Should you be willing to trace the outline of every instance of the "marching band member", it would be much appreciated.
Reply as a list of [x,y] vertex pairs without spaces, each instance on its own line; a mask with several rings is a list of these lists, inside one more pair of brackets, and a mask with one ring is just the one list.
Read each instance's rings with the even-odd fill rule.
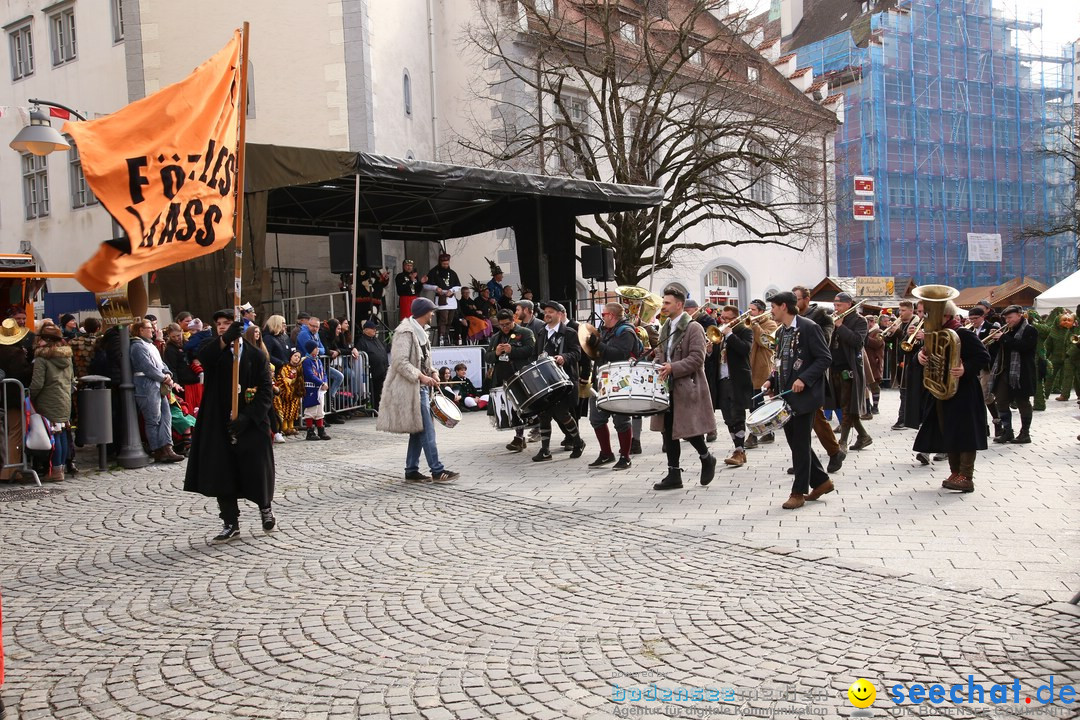
[[[589,337],[588,344],[597,357],[592,363],[597,366],[612,362],[623,362],[640,355],[643,349],[633,325],[624,317],[625,311],[621,304],[613,302],[604,305],[602,312],[603,330]],[[595,396],[589,399],[589,417],[600,446],[600,454],[588,467],[596,468],[616,461],[612,449],[609,431],[607,425],[609,418],[613,421],[618,438],[620,451],[618,460],[613,467],[614,470],[625,470],[631,467],[630,455],[632,440],[631,416],[609,413],[597,407]],[[599,373],[593,372],[593,389],[599,391]]]
[[915,321],[914,304],[909,300],[901,300],[898,309],[898,318],[894,325],[895,329],[891,330],[889,337],[895,341],[896,349],[896,370],[894,374],[894,386],[899,389],[900,397],[900,403],[896,422],[890,428],[894,430],[900,430],[906,428],[906,408],[908,396],[909,375],[914,371],[913,367],[918,351],[907,353],[900,348],[900,344],[907,338],[910,333],[911,324]]
[[[649,358],[658,343],[659,333],[655,326],[650,323],[642,323],[641,316],[637,316],[632,319],[645,353]],[[642,453],[641,436],[643,425],[643,416],[634,414],[631,418],[632,436],[631,455],[638,455]],[[645,339],[641,339],[644,332]],[[688,303],[693,302],[688,299]]]
[[[1021,444],[1032,442],[1029,433],[1033,411],[1031,399],[1035,391],[1035,351],[1038,340],[1038,331],[1028,323],[1021,308],[1011,304],[1003,313],[1008,329],[996,340],[1000,347],[994,360],[991,372],[994,376],[994,394],[997,405],[998,416],[1002,424],[1002,434],[994,441],[999,443],[1010,442]],[[1021,420],[1021,431],[1014,438],[1010,402],[1017,403]]]
[[662,432],[668,461],[668,474],[653,486],[655,491],[683,488],[680,464],[681,452],[681,440],[686,439],[697,451],[702,464],[700,479],[701,485],[708,485],[715,475],[716,459],[709,451],[704,437],[716,429],[715,416],[704,371],[707,340],[700,324],[692,322],[684,307],[686,297],[679,288],[669,287],[664,290],[663,305],[669,319],[661,331],[654,361],[661,365],[660,379],[671,378],[670,405],[666,412],[651,417],[651,430]]
[[429,271],[423,288],[435,293],[436,312],[438,333],[437,338],[437,345],[446,345],[449,341],[449,333],[457,307],[457,293],[461,287],[461,283],[457,274],[450,266],[451,255],[442,252],[438,259],[438,264]]
[[[987,367],[980,371],[979,378],[983,393],[985,403],[993,422],[995,438],[1000,437],[1002,429],[1001,422],[998,418],[996,405],[992,391],[992,383],[993,377],[989,370],[1000,346],[995,342],[986,348],[990,356],[990,362]],[[968,318],[971,324],[971,330],[982,343],[992,332],[1000,327],[997,323],[992,324],[986,321],[986,309],[977,305],[968,311]]]
[[874,415],[879,413],[879,406],[881,383],[883,378],[885,345],[882,335],[882,330],[877,317],[867,315],[866,319],[867,325],[867,335],[865,343],[864,364],[865,375],[870,397],[870,414]]
[[[972,331],[961,328],[956,307],[952,301],[947,301],[943,312],[942,328],[955,330],[960,340],[960,365],[949,370],[952,376],[959,379],[956,393],[949,399],[937,400],[931,396],[926,405],[926,413],[915,440],[914,449],[923,454],[947,452],[951,474],[941,485],[945,489],[968,493],[974,490],[973,475],[976,452],[987,448],[988,429],[983,394],[979,380],[979,373],[990,365],[990,355]],[[916,354],[919,366],[926,366],[928,360],[925,347]]]
[[[484,362],[494,366],[494,378],[492,383],[496,386],[503,385],[522,369],[536,358],[535,337],[531,330],[516,323],[514,313],[505,309],[499,311],[496,317],[497,330],[490,339]],[[520,452],[527,448],[523,428],[515,428],[515,439],[505,447],[510,451]]]
[[402,271],[395,276],[395,287],[399,305],[399,320],[410,317],[412,302],[419,296],[428,277],[418,278],[413,260],[403,260]]
[[772,316],[780,325],[777,335],[776,355],[777,359],[776,369],[763,387],[774,395],[790,391],[785,397],[793,415],[783,427],[792,455],[792,460],[795,471],[790,496],[781,506],[785,509],[795,509],[804,505],[806,500],[815,500],[834,490],[834,485],[810,446],[810,432],[825,400],[825,375],[831,363],[831,356],[821,327],[809,318],[800,315],[795,293],[781,292],[770,298]]
[[[830,474],[839,471],[846,457],[846,448],[841,448],[830,423],[825,417],[823,409],[821,407],[813,418],[813,429],[819,441],[829,458],[827,470]],[[810,292],[805,286],[795,286],[792,291],[796,298],[799,314],[814,322],[822,331],[826,345],[830,344],[833,331],[833,320],[825,311],[823,307],[810,304]],[[788,474],[794,474],[794,468],[790,468]]]
[[563,401],[540,413],[539,421],[541,448],[532,459],[537,462],[551,460],[552,456],[550,452],[551,422],[553,417],[571,443],[571,458],[580,458],[586,445],[580,436],[578,425],[572,413],[572,407],[577,401],[577,379],[579,375],[579,360],[582,353],[576,332],[570,329],[561,318],[566,316],[563,304],[553,301],[540,303],[544,313],[545,327],[536,340],[537,357],[544,355],[551,357],[575,382],[573,391]]
[[[721,410],[721,402],[719,384],[719,354],[711,343],[706,344],[705,375],[709,387],[711,404],[714,410]],[[718,322],[715,318],[699,306],[695,300],[687,299],[684,308],[694,322],[699,324],[706,333],[709,327],[717,326]],[[706,441],[712,443],[718,438],[714,431],[706,436]],[[635,426],[635,437],[639,436],[638,426]]]
[[[843,414],[841,423],[840,452],[846,452],[848,448],[848,438],[852,427],[857,431],[857,439],[850,449],[860,450],[872,444],[872,439],[863,426],[861,419],[865,401],[865,379],[862,354],[867,332],[866,323],[856,310],[848,313],[834,329],[830,343],[832,362],[830,370],[830,382],[832,390],[832,409],[840,409]],[[835,295],[834,308],[837,315],[849,311],[855,305],[852,296],[844,291]]]
[[718,392],[720,409],[734,446],[733,454],[723,462],[728,465],[741,466],[746,463],[745,445],[746,435],[746,411],[750,408],[752,395],[750,355],[753,342],[753,331],[742,322],[732,327],[732,323],[740,315],[736,307],[728,305],[722,309],[719,325],[725,339],[714,352],[718,356]]
[[[766,303],[759,299],[755,299],[750,302],[749,310],[751,315],[753,340],[750,357],[752,389],[761,387],[771,374],[773,370],[773,351],[765,346],[762,338],[766,336],[772,336],[778,327],[777,323],[766,312]],[[745,444],[746,449],[752,449],[757,447],[759,441],[763,443],[770,443],[774,441],[774,434],[770,432],[757,439],[752,433],[747,436]],[[762,403],[759,397],[756,401],[752,401],[751,411]],[[756,319],[764,315],[764,319]]]

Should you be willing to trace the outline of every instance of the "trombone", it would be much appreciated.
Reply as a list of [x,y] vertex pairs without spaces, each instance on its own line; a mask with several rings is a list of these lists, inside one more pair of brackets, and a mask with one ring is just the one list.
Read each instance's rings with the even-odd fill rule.
[[747,310],[736,318],[722,325],[711,326],[706,329],[706,336],[710,343],[716,345],[724,341],[724,330],[728,328],[733,329],[745,321],[750,326],[750,311]]
[[906,338],[900,344],[901,350],[906,353],[911,353],[914,349],[916,335],[922,330],[924,323],[924,317],[920,317],[912,323],[911,329]]
[[848,309],[842,312],[833,315],[833,320],[834,324],[843,321],[846,316],[857,310],[866,300],[862,299],[855,303]]
[[989,347],[995,342],[1001,339],[1007,333],[1012,332],[1013,328],[1008,326],[1004,326],[997,329],[992,332],[982,341],[985,347]]

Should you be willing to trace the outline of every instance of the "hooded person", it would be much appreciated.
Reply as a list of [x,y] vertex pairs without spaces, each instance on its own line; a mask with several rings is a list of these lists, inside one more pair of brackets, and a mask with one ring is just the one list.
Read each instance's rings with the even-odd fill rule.
[[269,414],[273,398],[273,386],[268,362],[263,353],[240,342],[239,363],[238,417],[230,420],[233,395],[233,342],[242,338],[242,326],[229,310],[220,310],[213,315],[214,335],[199,346],[196,357],[204,369],[204,394],[193,436],[183,490],[216,498],[224,528],[212,541],[219,542],[231,540],[240,534],[238,498],[246,499],[259,506],[263,530],[270,531],[276,526],[276,519],[272,510],[275,482],[275,470]]

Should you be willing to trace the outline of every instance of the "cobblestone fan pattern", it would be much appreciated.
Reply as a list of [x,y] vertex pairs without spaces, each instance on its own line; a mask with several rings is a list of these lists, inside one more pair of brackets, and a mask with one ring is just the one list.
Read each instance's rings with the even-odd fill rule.
[[[859,676],[876,682],[882,708],[885,686],[900,682],[963,682],[970,673],[983,683],[1019,681],[1029,690],[1047,682],[1080,684],[1077,633],[1080,618],[1061,603],[1038,606],[868,566],[845,567],[783,548],[754,548],[675,528],[649,527],[617,517],[457,486],[403,483],[394,468],[404,446],[358,422],[336,428],[335,443],[296,443],[279,450],[279,530],[263,534],[251,505],[242,509],[243,537],[223,547],[206,544],[217,527],[212,501],[180,492],[182,469],[169,467],[84,476],[64,484],[63,492],[0,505],[7,684],[2,690],[15,718],[336,718],[511,719],[604,718],[656,711],[690,718],[725,712],[784,712],[792,703],[761,700],[701,703],[615,702],[616,687],[775,689],[817,694],[817,704],[790,716],[850,715],[845,689]],[[551,474],[517,455],[518,474]],[[448,467],[464,467],[467,455],[450,448]],[[487,443],[476,423],[464,431]],[[348,457],[371,447],[367,462]]]

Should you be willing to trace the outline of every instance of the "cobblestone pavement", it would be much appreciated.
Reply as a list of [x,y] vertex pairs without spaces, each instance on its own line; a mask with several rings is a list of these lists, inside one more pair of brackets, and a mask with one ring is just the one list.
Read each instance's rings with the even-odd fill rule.
[[[873,429],[880,437],[837,476],[839,492],[793,513],[777,509],[786,494],[784,443],[751,453],[751,467],[723,472],[711,487],[658,495],[647,488],[660,469],[658,438],[647,433],[646,450],[629,472],[585,471],[586,458],[538,464],[500,449],[509,438],[476,415],[439,434],[444,461],[467,476],[453,485],[407,484],[400,480],[404,438],[376,434],[368,420],[330,428],[335,441],[278,446],[278,531],[262,533],[251,505],[243,510],[243,537],[223,547],[206,544],[218,527],[212,501],[179,491],[183,471],[169,466],[80,476],[46,492],[0,492],[0,562],[9,678],[2,692],[15,718],[540,718],[600,718],[657,714],[686,718],[735,713],[800,717],[852,714],[845,690],[859,676],[877,684],[877,716],[884,716],[886,688],[898,683],[1022,683],[1021,704],[1042,684],[1080,684],[1080,611],[1060,601],[1077,578],[1076,478],[1070,466],[1076,451],[1074,410],[1058,404],[1036,418],[1035,444],[994,449],[978,462],[977,493],[951,497],[936,490],[942,473],[909,467],[902,446],[912,435]],[[676,702],[628,698],[653,684],[670,690],[720,689],[720,701]],[[946,704],[951,716],[973,716],[985,708]],[[1058,704],[1054,717],[1080,717],[1080,711]]]

